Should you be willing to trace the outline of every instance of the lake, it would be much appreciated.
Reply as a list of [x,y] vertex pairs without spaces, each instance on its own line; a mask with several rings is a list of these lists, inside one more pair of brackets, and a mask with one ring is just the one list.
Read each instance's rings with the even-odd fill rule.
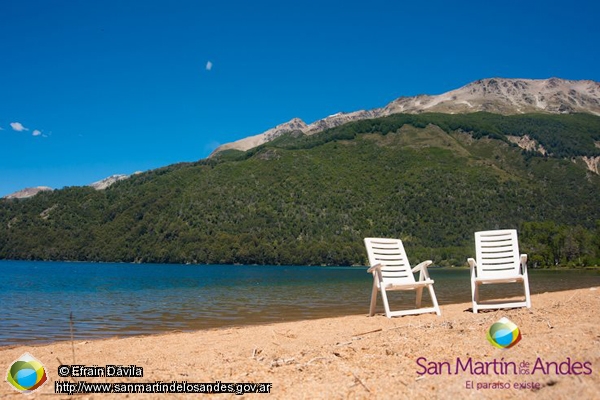
[[[70,316],[72,312],[74,337],[77,341],[99,338],[160,333],[177,330],[186,331],[221,327],[318,318],[354,314],[367,314],[373,277],[366,273],[366,267],[250,266],[226,265],[181,265],[55,262],[0,261],[0,346],[39,343],[70,339]],[[600,286],[600,271],[544,271],[530,270],[530,294]],[[443,312],[443,304],[470,302],[469,270],[430,268],[430,275],[435,281],[435,291]],[[494,295],[498,288],[510,287],[510,294],[520,295],[522,286],[496,285],[482,288],[482,296]],[[378,311],[382,311],[381,300],[378,296]]]

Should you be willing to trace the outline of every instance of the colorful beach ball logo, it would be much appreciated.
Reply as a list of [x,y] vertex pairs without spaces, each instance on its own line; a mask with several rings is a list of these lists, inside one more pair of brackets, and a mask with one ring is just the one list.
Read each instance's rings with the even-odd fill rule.
[[487,338],[490,343],[496,347],[503,349],[507,349],[516,345],[521,339],[521,334],[518,326],[507,318],[503,317],[489,328],[487,334]]
[[25,353],[20,358],[13,362],[8,371],[6,381],[17,390],[23,393],[28,393],[36,390],[42,386],[47,380],[47,375],[44,367],[40,361],[36,359],[29,353]]

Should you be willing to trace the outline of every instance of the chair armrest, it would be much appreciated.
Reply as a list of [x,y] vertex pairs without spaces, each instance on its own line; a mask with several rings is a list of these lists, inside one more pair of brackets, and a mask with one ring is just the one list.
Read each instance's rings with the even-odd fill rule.
[[520,257],[520,262],[522,270],[522,274],[525,276],[527,276],[527,262],[528,258],[527,254],[521,254]]
[[427,269],[428,266],[432,264],[432,260],[427,260],[422,262],[412,269],[412,273],[419,271],[419,281],[429,280],[429,275]]
[[425,269],[426,270],[428,266],[432,264],[432,262],[431,260],[427,260],[422,262],[412,269],[413,274],[414,273],[423,269]]
[[476,277],[476,268],[475,268],[477,264],[474,258],[468,258],[467,261],[469,265],[471,278],[472,279]]
[[367,273],[371,273],[381,269],[382,265],[383,264],[377,264],[375,265],[370,267],[367,271]]

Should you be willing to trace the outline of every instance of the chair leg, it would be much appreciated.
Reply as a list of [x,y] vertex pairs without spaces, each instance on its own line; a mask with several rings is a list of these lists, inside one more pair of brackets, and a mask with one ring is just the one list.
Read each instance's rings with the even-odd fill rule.
[[531,308],[531,303],[530,292],[529,288],[528,277],[525,277],[523,281],[525,293],[526,302],[526,306],[527,308]]
[[420,308],[421,306],[422,297],[423,287],[418,287],[420,288],[416,289],[416,308]]
[[433,304],[434,307],[436,311],[436,313],[439,317],[441,314],[441,313],[437,300],[433,287],[430,284],[428,287],[429,291]]
[[373,286],[372,292],[370,305],[370,309],[369,316],[373,316],[375,313],[375,312],[377,297],[378,288],[377,287],[375,283]]
[[472,291],[472,303],[473,313],[477,313],[478,312],[477,307],[477,303],[479,300],[479,296],[478,285],[473,281],[471,281]]
[[382,298],[384,305],[385,312],[387,317],[390,318],[391,318],[391,313],[389,305],[386,291],[384,287],[382,286],[380,290],[381,292]]

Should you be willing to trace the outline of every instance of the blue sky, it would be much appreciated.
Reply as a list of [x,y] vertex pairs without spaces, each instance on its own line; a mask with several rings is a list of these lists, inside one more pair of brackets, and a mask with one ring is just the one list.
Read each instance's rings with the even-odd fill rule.
[[478,79],[495,77],[540,79],[549,77],[600,80],[600,24],[596,23],[600,8],[597,2],[576,0],[557,3],[542,1],[377,1],[321,1],[295,2],[250,0],[228,1],[126,1],[2,0],[0,6],[0,197],[29,186],[82,186],[114,174],[130,174],[179,162],[205,159],[216,146],[262,132],[297,116],[309,123],[337,112],[381,107],[397,97],[448,92]]

